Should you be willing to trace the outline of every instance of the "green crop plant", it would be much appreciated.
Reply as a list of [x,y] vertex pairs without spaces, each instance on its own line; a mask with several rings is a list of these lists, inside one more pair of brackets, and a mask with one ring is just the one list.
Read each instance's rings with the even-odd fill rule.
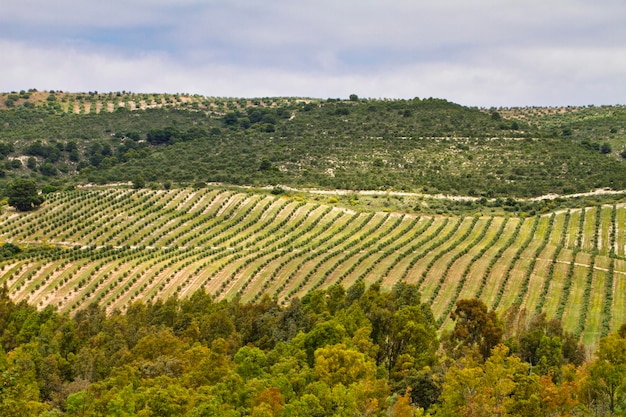
[[530,244],[537,230],[540,220],[540,216],[536,216],[531,228],[531,229],[526,238],[513,256],[511,260],[503,278],[496,293],[496,297],[492,304],[492,309],[497,309],[503,297],[504,293],[512,272],[515,266],[519,260],[522,254]]

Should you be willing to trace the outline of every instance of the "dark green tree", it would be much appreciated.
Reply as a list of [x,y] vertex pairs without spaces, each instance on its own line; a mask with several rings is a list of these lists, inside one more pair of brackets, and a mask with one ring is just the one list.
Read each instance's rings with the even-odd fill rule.
[[226,126],[233,126],[237,124],[238,119],[237,114],[233,112],[229,112],[224,116],[223,121]]
[[144,188],[145,186],[145,178],[141,175],[140,174],[136,176],[132,179],[133,188],[138,189]]
[[455,350],[463,346],[470,348],[477,348],[482,355],[484,359],[488,358],[492,348],[496,346],[501,340],[503,333],[503,328],[494,311],[489,311],[487,307],[481,300],[475,299],[466,299],[457,301],[455,311],[451,314],[451,318],[455,321],[455,326],[450,338],[455,345]]
[[7,187],[7,193],[9,205],[20,211],[28,211],[36,209],[42,204],[44,200],[43,196],[39,194],[36,183],[33,180],[22,178],[16,180]]
[[600,150],[602,154],[608,154],[612,152],[612,148],[610,144],[605,142],[601,145]]

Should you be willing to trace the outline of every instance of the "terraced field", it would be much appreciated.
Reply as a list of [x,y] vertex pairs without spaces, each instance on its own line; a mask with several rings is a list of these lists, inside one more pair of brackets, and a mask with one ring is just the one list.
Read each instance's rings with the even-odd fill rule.
[[562,319],[567,330],[575,332],[588,346],[626,320],[626,207],[620,204],[559,212],[533,217],[449,217],[381,212],[360,212],[302,200],[234,189],[133,190],[121,188],[101,188],[49,194],[47,202],[37,212],[17,213],[7,208],[0,218],[0,240],[20,246],[23,252],[0,261],[0,281],[7,284],[15,300],[25,300],[42,308],[50,304],[69,313],[95,300],[110,309],[123,309],[132,301],[188,295],[202,287],[219,299],[240,296],[242,300],[257,300],[266,293],[282,302],[319,288],[339,283],[347,287],[359,282],[390,287],[399,280],[418,284],[442,328],[450,325],[449,315],[459,298],[479,297],[492,309],[526,311],[526,316],[541,312]]

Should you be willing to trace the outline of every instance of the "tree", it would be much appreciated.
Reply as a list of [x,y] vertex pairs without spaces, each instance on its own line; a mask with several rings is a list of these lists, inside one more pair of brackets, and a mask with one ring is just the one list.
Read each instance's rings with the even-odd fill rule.
[[19,211],[29,211],[38,208],[44,201],[43,196],[39,194],[36,183],[29,179],[21,178],[16,180],[7,187],[7,195],[9,198],[9,205],[16,208]]
[[451,340],[458,343],[457,347],[466,346],[470,348],[478,348],[484,359],[488,357],[493,347],[500,343],[503,333],[502,327],[494,311],[489,311],[486,305],[481,301],[477,299],[465,299],[457,302],[455,311],[451,314],[451,318],[456,321],[455,327],[451,335]]
[[249,379],[262,377],[265,373],[267,365],[267,358],[264,352],[255,347],[244,346],[238,350],[233,359],[233,362],[237,365],[236,372],[243,378]]
[[311,331],[306,334],[304,341],[304,346],[310,366],[314,366],[315,355],[315,351],[319,348],[329,345],[334,345],[341,342],[345,334],[345,329],[335,320],[330,320],[332,321],[323,322],[316,325]]
[[348,348],[342,343],[322,348],[315,351],[315,359],[314,372],[316,377],[330,386],[341,384],[348,386],[363,379],[372,380],[376,372],[376,367],[373,361],[369,360],[367,356],[360,352]]
[[48,162],[46,162],[42,165],[41,165],[39,169],[42,175],[50,177],[51,176],[56,176],[58,171],[57,170],[55,166]]
[[[436,327],[426,316],[420,306],[407,306],[394,313],[389,321],[384,341],[381,345],[381,352],[384,356],[385,361],[390,373],[396,367],[396,363],[401,356],[407,354],[411,357],[414,369],[420,369],[426,366],[430,366],[434,364],[436,360],[436,351],[439,346],[436,334]],[[407,367],[404,363],[402,367]]]
[[261,171],[266,171],[273,170],[273,166],[271,162],[267,159],[264,158],[261,162],[259,169]]
[[615,416],[615,413],[618,406],[623,405],[626,398],[626,340],[618,334],[612,334],[600,340],[600,347],[598,353],[598,357],[589,367],[591,382],[592,386],[599,395],[599,399],[605,403],[610,412],[611,416]]
[[226,126],[235,126],[237,123],[238,119],[237,114],[233,112],[229,112],[224,116],[223,121]]
[[132,179],[133,188],[138,189],[144,188],[145,186],[145,180],[143,176],[141,175],[137,175]]
[[29,346],[23,345],[10,352],[6,357],[0,378],[0,415],[5,416],[13,415],[30,416],[34,416],[38,415],[45,410],[45,405],[40,402],[40,391],[37,382],[37,375],[35,363],[41,360],[41,356],[37,357],[37,352],[29,348]]
[[12,143],[0,142],[0,155],[4,156],[5,157],[9,155],[11,153],[15,151],[14,146]]
[[391,410],[391,416],[396,417],[411,417],[414,415],[414,411],[410,404],[411,396],[410,397],[411,388],[407,388],[405,394],[398,396]]
[[567,365],[563,367],[564,373],[567,376],[561,384],[555,384],[551,376],[547,375],[541,376],[539,380],[539,384],[541,407],[545,414],[543,415],[560,415],[558,416],[572,415],[575,408],[580,405],[577,396],[577,392],[580,388],[576,377],[575,368],[571,365]]
[[260,392],[257,397],[255,402],[257,406],[262,406],[268,411],[270,416],[276,416],[280,415],[282,410],[283,410],[285,401],[284,398],[280,392],[277,387],[271,387]]
[[[529,366],[516,356],[510,356],[508,348],[503,345],[498,345],[492,350],[492,354],[484,364],[478,364],[468,357],[459,359],[455,365],[450,367],[445,376],[445,380],[436,415],[481,417],[486,416],[521,415],[530,416],[536,415],[535,407],[531,407],[532,399],[537,396],[536,375],[528,375]],[[522,409],[524,414],[510,412]],[[519,389],[524,385],[527,389]]]

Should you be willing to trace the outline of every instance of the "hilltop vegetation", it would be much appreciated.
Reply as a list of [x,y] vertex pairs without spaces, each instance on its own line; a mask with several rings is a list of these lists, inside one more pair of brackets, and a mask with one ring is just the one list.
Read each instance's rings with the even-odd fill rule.
[[4,174],[7,179],[28,174],[56,187],[88,181],[98,183],[140,180],[149,183],[171,182],[191,185],[209,182],[266,186],[280,184],[297,187],[358,190],[399,190],[485,197],[527,197],[552,193],[567,194],[601,188],[626,189],[626,165],[620,156],[626,147],[626,113],[623,107],[576,108],[564,112],[527,109],[478,109],[465,107],[439,99],[388,100],[326,100],[277,98],[245,100],[209,98],[196,96],[117,93],[102,94],[26,93],[4,95],[13,104],[5,111],[0,111],[0,153],[5,157]]

